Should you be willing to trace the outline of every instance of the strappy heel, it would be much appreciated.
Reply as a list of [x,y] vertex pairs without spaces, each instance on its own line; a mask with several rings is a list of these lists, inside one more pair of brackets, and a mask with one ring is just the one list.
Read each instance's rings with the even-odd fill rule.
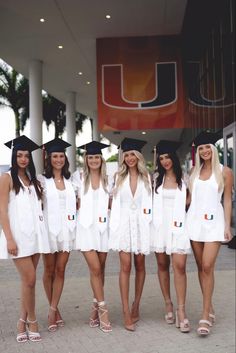
[[111,323],[108,320],[108,323],[104,322],[102,319],[102,317],[108,313],[108,308],[107,310],[105,301],[100,301],[102,302],[98,302],[98,309],[99,323],[99,327],[103,332],[107,333],[112,331]]
[[138,322],[140,320],[139,311],[138,312],[138,313],[135,317],[134,312],[135,312],[134,307],[134,302],[132,303],[131,314],[132,320],[134,324]]
[[58,321],[57,319],[56,322],[57,327],[63,327],[65,326],[65,322],[61,317],[61,315],[57,307],[56,310],[56,317],[59,317]]
[[[100,324],[98,314],[98,303],[96,298],[93,298],[91,317],[89,319],[89,325],[91,328],[95,328],[99,326]],[[95,312],[96,318],[94,318],[92,317]]]
[[[16,339],[18,343],[24,343],[28,341],[28,335],[26,330],[23,332],[17,333]],[[18,331],[18,327],[19,321],[24,323],[26,325],[27,322],[24,319],[20,318],[17,323],[17,329]]]
[[[165,320],[167,324],[174,324],[175,322],[174,312],[172,311],[168,312],[165,315]],[[173,308],[173,304],[171,300],[166,300],[165,303],[166,305],[171,304]]]
[[178,315],[178,310],[180,307],[183,308],[184,308],[185,305],[184,304],[180,304],[179,306],[178,304],[178,308],[176,311],[176,328],[179,328],[182,333],[186,333],[190,332],[190,324],[188,319],[186,318],[185,317],[183,321],[180,321]]
[[212,328],[213,324],[215,324],[216,320],[216,315],[212,313],[209,313],[209,319],[211,320],[209,320],[211,324],[210,326],[211,326]]
[[37,323],[37,320],[31,321],[32,320],[27,320],[28,328],[28,337],[30,341],[34,342],[38,342],[42,340],[40,333],[37,331],[38,332],[30,331],[29,328],[29,324],[33,324]]
[[[55,332],[57,329],[57,324],[55,320],[55,324],[49,324],[48,327],[48,331],[51,332]],[[52,307],[51,305],[49,308],[48,321],[50,321],[50,310],[54,312],[55,314],[57,310],[57,309]]]
[[[212,325],[212,324],[209,320],[201,319],[199,322],[199,326],[197,330],[198,335],[201,336],[207,336],[210,332],[210,328]],[[204,325],[206,326],[203,326]]]

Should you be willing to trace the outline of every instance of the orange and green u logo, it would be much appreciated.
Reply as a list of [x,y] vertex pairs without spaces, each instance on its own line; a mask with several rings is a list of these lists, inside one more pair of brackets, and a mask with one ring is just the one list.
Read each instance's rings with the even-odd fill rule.
[[213,220],[213,218],[214,218],[212,214],[211,215],[205,214],[204,217],[205,220]]
[[174,221],[174,226],[177,227],[182,227],[182,222],[180,222]]
[[143,213],[146,214],[151,214],[151,209],[145,209],[147,208],[143,209]]
[[74,220],[75,220],[75,215],[68,215],[68,219],[69,221]]
[[99,222],[102,223],[106,223],[106,217],[99,217]]

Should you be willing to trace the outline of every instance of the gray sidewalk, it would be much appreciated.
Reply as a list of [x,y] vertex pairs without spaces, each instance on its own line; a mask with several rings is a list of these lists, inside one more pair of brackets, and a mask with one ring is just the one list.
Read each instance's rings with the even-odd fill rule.
[[[118,279],[119,262],[118,254],[110,252],[107,263],[106,286],[106,298],[110,311],[110,317],[113,327],[113,332],[106,334],[97,328],[91,329],[88,324],[91,302],[91,292],[87,267],[81,254],[72,251],[67,269],[65,286],[61,300],[60,307],[66,326],[53,333],[47,332],[47,316],[48,306],[41,281],[42,271],[42,262],[39,263],[36,300],[37,310],[37,315],[43,340],[39,343],[28,342],[24,344],[17,343],[15,339],[19,307],[20,282],[16,271],[11,261],[0,260],[0,353],[25,353],[29,352],[62,353],[185,353],[235,353],[235,251],[224,245],[221,248],[216,267],[216,280],[214,296],[214,304],[217,317],[217,321],[209,337],[201,338],[197,336],[196,330],[201,311],[201,297],[195,263],[192,255],[188,257],[188,275],[187,312],[192,328],[190,334],[182,334],[172,325],[167,325],[164,320],[164,306],[156,274],[156,263],[154,255],[146,257],[147,275],[142,299],[141,312],[141,319],[137,325],[137,330],[133,333],[126,331],[123,327]],[[134,280],[132,276],[131,283],[131,300],[132,298]],[[172,290],[174,303],[175,301],[174,289]]]

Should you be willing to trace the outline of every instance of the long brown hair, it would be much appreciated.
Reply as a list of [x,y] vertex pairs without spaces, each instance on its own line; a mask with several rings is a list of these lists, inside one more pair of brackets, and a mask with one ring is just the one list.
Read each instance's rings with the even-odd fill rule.
[[[43,174],[47,179],[54,177],[53,172],[53,168],[51,162],[51,153],[49,153],[46,158],[45,163],[45,170]],[[65,163],[62,169],[61,174],[65,179],[69,179],[71,175],[70,171],[69,170],[69,162],[67,157],[65,153],[63,152],[65,156]]]
[[[32,157],[32,153],[28,151],[29,155],[29,164],[26,171],[30,181],[30,184],[33,184],[38,198],[39,200],[42,199],[42,194],[43,192],[42,187],[36,176],[36,171]],[[10,171],[12,179],[13,184],[13,188],[15,191],[16,195],[19,193],[20,189],[24,190],[23,186],[18,176],[18,172],[19,168],[17,162],[17,151],[13,150],[12,154]]]

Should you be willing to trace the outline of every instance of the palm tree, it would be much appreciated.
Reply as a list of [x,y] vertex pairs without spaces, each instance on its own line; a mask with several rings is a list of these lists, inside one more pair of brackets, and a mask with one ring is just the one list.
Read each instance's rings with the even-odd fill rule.
[[14,111],[15,119],[15,133],[16,137],[20,136],[20,132],[23,128],[23,122],[26,116],[29,117],[29,84],[27,79],[21,75],[15,70],[8,67],[8,65],[2,63],[0,66],[0,107],[10,107]]
[[[54,123],[55,127],[55,138],[60,137],[61,137],[65,129],[66,121],[66,105],[54,97],[48,94],[44,94],[43,97],[43,116],[47,126],[48,128],[51,123]],[[82,129],[83,123],[87,118],[88,117],[84,115],[78,112],[77,111],[75,119],[76,127],[76,133],[83,130]]]
[[[15,117],[15,132],[16,137],[20,136],[20,132],[24,129],[26,122],[29,117],[29,83],[27,79],[6,64],[0,62],[0,107],[10,107],[14,111]],[[58,137],[62,135],[65,129],[66,120],[65,115],[66,108],[65,104],[49,94],[45,93],[43,96],[43,119],[45,120],[47,127],[53,122],[55,126],[55,137]],[[88,117],[78,112],[76,114],[76,133],[82,130],[83,123]]]

